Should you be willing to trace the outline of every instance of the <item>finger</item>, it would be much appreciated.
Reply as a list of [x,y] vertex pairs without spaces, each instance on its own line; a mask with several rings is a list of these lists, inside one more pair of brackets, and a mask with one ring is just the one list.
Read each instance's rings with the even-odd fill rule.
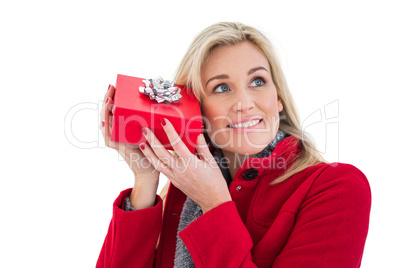
[[136,144],[126,143],[125,144],[126,146],[131,149],[138,149],[139,147],[140,146]]
[[115,91],[115,87],[112,85],[110,83],[104,97],[104,103],[106,99],[109,98],[113,99]]
[[102,133],[107,144],[107,146],[110,139],[111,127],[110,112],[110,108],[109,108],[112,104],[112,100],[111,98],[107,98],[105,102],[102,114],[103,114],[103,119],[101,118],[102,121],[101,124]]
[[[109,126],[112,126],[113,118],[113,114],[110,114],[109,117]],[[112,106],[113,106],[113,105],[112,104]]]
[[206,142],[204,135],[201,133],[197,138],[196,145],[195,147],[198,153],[201,157],[204,160],[209,162],[213,157],[209,149],[209,147],[207,143]]
[[167,164],[160,160],[159,158],[154,152],[151,147],[150,147],[145,143],[141,143],[140,146],[139,146],[143,154],[154,167],[156,170],[162,173],[169,178],[175,177],[172,171]]
[[115,91],[115,90],[114,86],[109,84],[108,88],[104,96],[103,103],[102,101],[101,117],[103,120],[103,122],[105,118],[104,117],[105,105],[106,101],[108,98],[113,99]]
[[111,114],[111,109],[113,105],[113,100],[112,98],[108,98],[106,99],[104,115],[105,117],[105,121],[104,121],[106,133],[107,136],[110,137],[111,130],[112,128],[112,120],[113,118]]
[[156,156],[164,163],[168,165],[170,167],[172,167],[176,159],[172,154],[167,151],[154,134],[149,128],[143,127],[142,132]]
[[104,114],[105,120],[104,122],[106,127],[106,135],[110,137],[112,123],[112,119],[113,119],[111,111],[112,111],[113,103],[113,99],[114,87],[112,86],[110,90],[109,88],[110,94],[108,95],[112,97],[108,97],[105,101],[105,109]]
[[109,86],[107,92],[105,93],[104,100],[102,104],[102,109],[100,114],[101,118],[101,122],[100,127],[103,136],[105,140],[106,145],[109,146],[111,129],[108,125],[111,125],[111,121],[110,117],[111,115],[110,111],[113,104],[113,99],[115,91],[115,90],[114,86],[110,85]]
[[168,119],[162,118],[161,120],[161,124],[168,138],[171,145],[178,156],[183,158],[187,157],[191,157],[193,155],[189,150],[180,137]]
[[111,98],[107,98],[103,104],[102,105],[102,109],[100,115],[102,123],[103,121],[102,126],[103,127],[104,127],[104,123],[106,122],[107,119],[109,121],[108,117],[110,116],[110,112],[109,109],[111,101],[112,101]]

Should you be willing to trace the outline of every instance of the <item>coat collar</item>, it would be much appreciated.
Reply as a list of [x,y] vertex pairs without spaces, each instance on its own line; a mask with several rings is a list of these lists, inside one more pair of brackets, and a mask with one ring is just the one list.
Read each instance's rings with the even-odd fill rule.
[[254,168],[258,170],[260,174],[274,174],[278,176],[285,172],[295,161],[301,153],[301,147],[299,143],[299,140],[292,136],[282,139],[276,146],[273,151],[268,157],[260,158],[247,158],[239,169],[236,174],[236,178],[241,177],[244,172],[249,169]]
[[[299,140],[292,136],[288,136],[284,131],[279,131],[275,138],[266,148],[256,155],[256,158],[250,158],[246,159],[236,173],[234,180],[243,180],[243,174],[251,169],[256,169],[258,172],[258,176],[263,174],[266,175],[276,175],[273,177],[278,177],[290,167],[295,161],[297,157],[301,152],[301,148],[299,144]],[[226,181],[229,185],[232,180],[227,166],[228,164],[221,150],[213,145],[212,153]]]

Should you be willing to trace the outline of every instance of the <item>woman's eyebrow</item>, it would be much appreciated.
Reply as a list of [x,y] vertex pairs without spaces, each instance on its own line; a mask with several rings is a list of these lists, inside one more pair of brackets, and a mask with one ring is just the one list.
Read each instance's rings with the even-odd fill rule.
[[248,75],[250,75],[255,72],[259,70],[266,70],[264,71],[268,72],[267,69],[261,66],[260,67],[256,67],[251,69],[248,71]]
[[[209,82],[215,79],[227,79],[230,77],[226,74],[219,74],[221,75],[217,75],[211,78],[206,82],[205,87],[206,87]],[[260,67],[256,67],[249,70],[247,74],[248,75],[250,75],[255,72],[259,70],[266,70],[264,71],[268,72],[267,69],[261,66]]]
[[209,82],[215,79],[227,79],[230,77],[226,74],[221,74],[216,76],[215,76],[211,78],[206,82],[205,87],[206,87]]

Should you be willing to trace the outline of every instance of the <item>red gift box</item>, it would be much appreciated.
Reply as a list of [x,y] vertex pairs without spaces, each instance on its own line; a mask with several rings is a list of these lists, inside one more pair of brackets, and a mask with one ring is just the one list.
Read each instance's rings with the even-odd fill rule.
[[195,96],[187,91],[186,87],[175,85],[181,89],[180,93],[182,96],[177,103],[159,103],[155,100],[151,100],[146,94],[139,92],[139,87],[144,85],[142,78],[132,77],[119,74],[117,77],[113,108],[113,122],[112,127],[111,140],[125,143],[136,144],[136,145],[147,141],[142,134],[141,127],[149,127],[166,149],[173,150],[167,137],[166,134],[162,128],[160,119],[165,118],[171,122],[184,143],[192,153],[194,151],[197,138],[202,131],[202,120],[199,103]]

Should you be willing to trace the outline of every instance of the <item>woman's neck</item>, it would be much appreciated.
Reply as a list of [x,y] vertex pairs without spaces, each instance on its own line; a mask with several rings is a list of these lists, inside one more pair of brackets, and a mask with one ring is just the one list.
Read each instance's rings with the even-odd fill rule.
[[287,133],[281,130],[278,130],[274,139],[260,152],[254,155],[248,155],[250,154],[242,155],[227,151],[223,149],[221,149],[223,155],[227,160],[226,164],[227,166],[232,180],[234,179],[235,175],[238,170],[242,165],[246,159],[251,157],[254,158],[264,158],[270,156],[276,146],[279,142],[280,141],[290,135],[287,134]]

